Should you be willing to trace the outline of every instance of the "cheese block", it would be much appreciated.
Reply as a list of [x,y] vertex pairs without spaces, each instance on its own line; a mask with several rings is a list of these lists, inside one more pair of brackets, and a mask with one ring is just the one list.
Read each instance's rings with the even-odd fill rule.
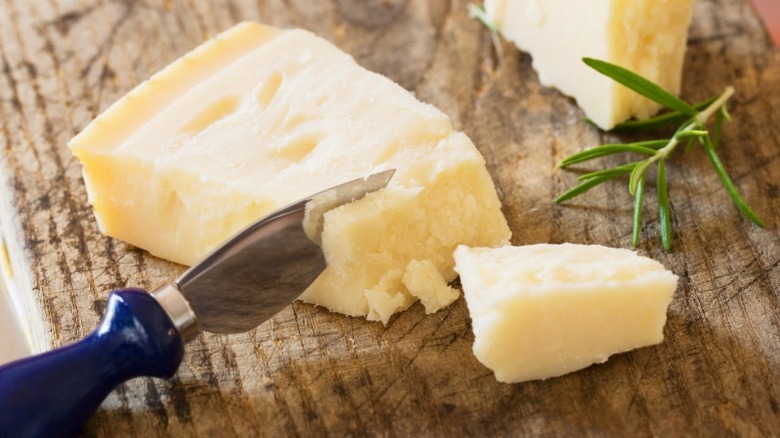
[[418,275],[406,268],[413,260],[430,262],[444,282],[454,279],[452,252],[458,244],[493,246],[506,242],[510,234],[484,160],[466,135],[454,131],[446,115],[429,105],[420,102],[391,80],[359,67],[352,58],[329,43],[304,30],[281,30],[249,22],[239,24],[171,64],[107,109],[70,142],[69,147],[82,163],[88,195],[102,232],[181,264],[192,264],[233,233],[257,219],[289,203],[323,189],[385,169],[398,169],[387,188],[325,214],[322,244],[328,267],[301,299],[350,315],[365,315],[386,322],[392,314],[410,306],[422,292],[408,289],[410,284],[425,290],[427,282],[404,281],[404,277]]
[[616,124],[633,117],[644,119],[654,114],[660,106],[587,67],[582,61],[582,57],[592,57],[619,65],[637,73],[675,94],[679,94],[688,27],[692,15],[694,0],[485,0],[485,11],[488,19],[494,23],[503,36],[531,55],[534,67],[542,84],[553,87],[574,98],[590,120],[603,129],[610,129]]
[[612,354],[662,342],[667,309],[677,284],[677,276],[666,270],[660,263],[627,250],[593,245],[541,244],[520,247],[482,248],[458,247],[455,252],[456,269],[460,276],[475,335],[473,351],[479,361],[494,371],[497,380],[508,383],[555,377],[605,361]]

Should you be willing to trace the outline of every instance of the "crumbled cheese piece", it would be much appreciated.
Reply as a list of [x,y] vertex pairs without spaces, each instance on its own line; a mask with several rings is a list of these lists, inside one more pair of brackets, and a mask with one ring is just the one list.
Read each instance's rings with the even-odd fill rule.
[[412,295],[418,298],[425,308],[427,314],[432,314],[454,302],[459,297],[459,292],[448,285],[435,265],[429,260],[412,260],[407,267],[402,279],[403,283]]

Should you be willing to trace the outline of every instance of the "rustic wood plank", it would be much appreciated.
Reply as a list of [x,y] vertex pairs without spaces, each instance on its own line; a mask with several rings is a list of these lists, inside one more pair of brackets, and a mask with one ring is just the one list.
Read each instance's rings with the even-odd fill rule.
[[[470,353],[473,337],[464,300],[430,317],[418,305],[394,318],[387,327],[297,303],[251,333],[231,336],[204,334],[187,346],[186,360],[173,380],[137,379],[114,392],[83,433],[88,436],[470,435],[707,435],[770,436],[780,434],[780,239],[776,226],[780,208],[780,58],[746,0],[699,0],[687,50],[683,95],[696,101],[733,84],[738,90],[731,109],[735,120],[724,134],[722,156],[740,191],[770,225],[760,230],[738,215],[700,151],[670,162],[675,248],[669,255],[660,251],[656,219],[646,221],[640,250],[681,275],[681,283],[671,307],[663,344],[612,357],[607,363],[556,379],[517,385],[500,384]],[[622,184],[607,185],[562,208],[551,199],[574,182],[574,175],[554,168],[562,157],[612,137],[580,122],[581,114],[571,100],[539,84],[528,57],[503,41],[497,51],[488,33],[466,15],[466,0],[321,1],[71,0],[1,0],[0,25],[0,224],[14,255],[13,267],[24,289],[30,327],[38,350],[63,345],[87,334],[99,321],[108,291],[129,284],[148,288],[181,272],[182,268],[100,235],[87,203],[79,166],[64,144],[97,114],[145,78],[205,39],[241,20],[250,19],[280,26],[307,28],[335,43],[369,69],[384,74],[449,114],[455,125],[469,134],[485,156],[517,243],[572,242],[630,246],[630,199]]]

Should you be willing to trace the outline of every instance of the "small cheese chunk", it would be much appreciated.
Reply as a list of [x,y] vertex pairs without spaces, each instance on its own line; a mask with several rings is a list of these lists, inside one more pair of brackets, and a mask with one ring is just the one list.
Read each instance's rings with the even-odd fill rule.
[[560,244],[541,244],[521,247],[481,248],[458,247],[455,252],[456,270],[460,276],[475,335],[474,353],[479,361],[495,372],[497,380],[510,383],[558,376],[606,361],[611,354],[662,342],[667,309],[677,284],[677,276],[667,270],[658,262],[628,250],[592,245]]
[[503,36],[531,55],[534,67],[542,84],[553,87],[574,98],[590,119],[603,129],[610,129],[616,124],[633,117],[646,118],[658,111],[658,105],[591,69],[582,62],[583,57],[597,58],[622,66],[643,76],[675,94],[679,93],[688,26],[692,15],[694,0],[485,0],[485,9],[488,17],[500,30]]
[[378,284],[365,292],[365,296],[368,302],[368,309],[367,320],[380,321],[386,325],[392,315],[409,307],[414,301],[403,289],[401,282],[402,274],[401,270],[392,270],[383,275]]
[[412,260],[407,267],[404,275],[402,279],[403,283],[413,296],[417,297],[425,308],[427,314],[432,314],[454,302],[459,297],[459,292],[455,289],[449,286],[433,263],[429,260]]
[[300,298],[349,315],[361,315],[386,322],[392,314],[410,306],[416,299],[401,281],[411,260],[429,261],[446,281],[454,278],[452,253],[458,244],[491,246],[506,243],[510,234],[495,189],[480,154],[466,135],[454,131],[446,115],[415,98],[391,80],[359,67],[353,59],[326,41],[304,30],[281,30],[252,23],[242,23],[185,55],[116,102],[68,144],[82,163],[89,199],[102,232],[181,264],[193,264],[230,235],[268,213],[320,190],[385,169],[397,169],[389,187],[325,214],[322,242],[328,268]]

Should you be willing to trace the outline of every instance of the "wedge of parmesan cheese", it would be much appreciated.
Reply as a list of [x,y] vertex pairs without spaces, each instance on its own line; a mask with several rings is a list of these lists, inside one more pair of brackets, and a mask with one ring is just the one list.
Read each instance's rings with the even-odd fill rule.
[[[194,263],[230,235],[255,220],[291,202],[331,186],[386,169],[398,169],[387,188],[326,214],[321,244],[329,267],[303,295],[302,299],[350,315],[367,315],[370,319],[383,321],[454,278],[452,252],[458,244],[494,246],[507,242],[510,233],[482,157],[466,135],[454,131],[446,115],[429,105],[420,102],[392,81],[359,67],[352,58],[321,38],[302,30],[282,30],[245,22],[214,38],[165,68],[107,109],[68,144],[81,162],[90,202],[102,231],[162,257],[185,265]],[[421,262],[439,276],[417,266]]]
[[510,383],[558,376],[606,361],[610,355],[662,342],[667,309],[677,284],[677,276],[667,270],[658,262],[628,250],[592,245],[560,244],[542,244],[521,247],[475,248],[459,246],[455,252],[456,269],[460,276],[475,335],[473,351],[479,361],[494,371],[497,380]]
[[589,118],[601,128],[608,129],[632,117],[644,119],[658,111],[658,105],[591,69],[582,62],[582,57],[593,57],[619,65],[637,73],[675,94],[679,93],[688,26],[692,15],[694,0],[485,0],[485,9],[488,19],[495,24],[503,36],[531,55],[541,83],[553,87],[574,98]]

